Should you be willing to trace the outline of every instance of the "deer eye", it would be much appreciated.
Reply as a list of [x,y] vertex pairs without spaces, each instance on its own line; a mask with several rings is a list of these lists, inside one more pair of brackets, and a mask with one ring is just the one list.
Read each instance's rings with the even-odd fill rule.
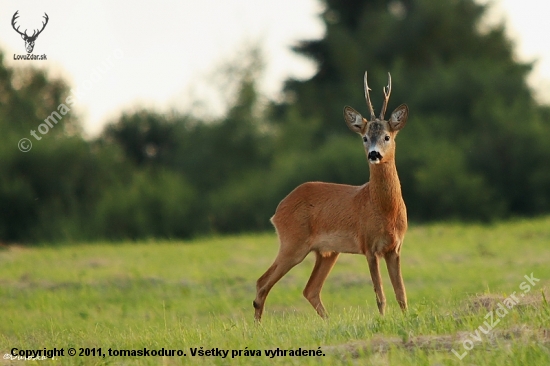
[[364,135],[363,140],[365,143],[369,141],[368,140],[367,136],[365,136]]
[[390,136],[388,135],[385,136],[385,141],[389,141],[390,140]]

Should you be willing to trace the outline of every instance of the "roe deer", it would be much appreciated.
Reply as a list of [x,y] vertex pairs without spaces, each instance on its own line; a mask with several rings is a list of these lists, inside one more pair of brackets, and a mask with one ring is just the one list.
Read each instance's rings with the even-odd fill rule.
[[261,320],[266,298],[272,287],[292,268],[303,260],[309,252],[315,252],[316,262],[303,294],[321,317],[326,318],[327,314],[320,297],[322,287],[340,253],[362,254],[366,256],[380,314],[384,315],[386,302],[379,267],[379,258],[384,257],[397,300],[403,312],[407,309],[406,294],[400,267],[400,253],[407,226],[407,216],[395,163],[395,136],[407,124],[408,108],[404,103],[393,111],[389,120],[383,120],[391,91],[391,76],[388,72],[388,86],[383,88],[384,100],[380,116],[376,118],[369,94],[366,71],[364,77],[364,91],[367,104],[370,110],[370,121],[348,106],[344,107],[344,118],[348,128],[361,136],[369,164],[370,176],[369,182],[361,186],[355,186],[317,182],[304,183],[296,188],[280,202],[271,221],[275,227],[280,244],[278,255],[271,266],[257,281],[257,294],[253,303],[256,321]]

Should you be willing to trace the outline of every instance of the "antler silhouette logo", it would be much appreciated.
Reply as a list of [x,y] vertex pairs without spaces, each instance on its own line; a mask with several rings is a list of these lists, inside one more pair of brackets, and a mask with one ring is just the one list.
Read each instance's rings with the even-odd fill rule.
[[48,14],[44,13],[45,22],[42,23],[42,29],[38,30],[37,29],[33,30],[33,35],[29,36],[26,29],[23,33],[19,31],[19,25],[16,29],[16,20],[19,16],[17,10],[12,18],[12,26],[17,33],[19,33],[25,42],[25,47],[28,54],[32,53],[35,43],[37,37],[44,29],[47,24],[49,19]]

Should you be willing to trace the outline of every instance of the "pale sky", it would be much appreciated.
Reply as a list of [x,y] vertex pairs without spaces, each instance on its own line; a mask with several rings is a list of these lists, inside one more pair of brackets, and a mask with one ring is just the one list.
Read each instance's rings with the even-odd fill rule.
[[[187,109],[194,99],[209,99],[216,86],[216,70],[227,61],[237,59],[245,44],[257,43],[261,46],[266,62],[265,74],[261,84],[262,91],[267,97],[276,98],[286,77],[308,78],[313,74],[315,65],[294,54],[289,48],[299,40],[321,38],[325,29],[318,16],[322,9],[318,0],[180,0],[135,1],[131,2],[99,0],[92,2],[61,0],[0,0],[0,49],[4,51],[8,65],[30,65],[46,68],[52,75],[61,76],[79,92],[75,108],[82,118],[86,132],[91,135],[97,134],[105,123],[115,119],[121,111],[137,107],[172,108]],[[505,19],[520,60],[539,60],[530,81],[542,101],[550,102],[550,23],[546,20],[550,12],[550,0],[493,0],[492,21]],[[18,10],[20,16],[17,22],[21,30],[39,28],[45,11],[49,17],[49,23],[37,39],[33,55],[47,54],[47,61],[13,60],[14,54],[25,55],[24,42],[11,26],[12,15]]]

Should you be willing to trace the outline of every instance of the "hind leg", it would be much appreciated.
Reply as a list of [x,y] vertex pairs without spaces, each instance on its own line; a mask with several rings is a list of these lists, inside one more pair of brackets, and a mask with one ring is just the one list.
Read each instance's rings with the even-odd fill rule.
[[252,302],[255,309],[255,320],[260,322],[264,307],[266,298],[272,288],[286,273],[296,265],[303,261],[303,260],[310,251],[304,246],[300,250],[292,252],[280,250],[274,262],[264,274],[258,279],[256,289],[257,287],[256,299]]
[[339,253],[333,252],[324,255],[316,251],[316,262],[309,280],[303,292],[304,297],[308,300],[317,312],[322,318],[327,318],[328,316],[326,311],[322,303],[320,295],[321,290],[324,283],[339,256]]

